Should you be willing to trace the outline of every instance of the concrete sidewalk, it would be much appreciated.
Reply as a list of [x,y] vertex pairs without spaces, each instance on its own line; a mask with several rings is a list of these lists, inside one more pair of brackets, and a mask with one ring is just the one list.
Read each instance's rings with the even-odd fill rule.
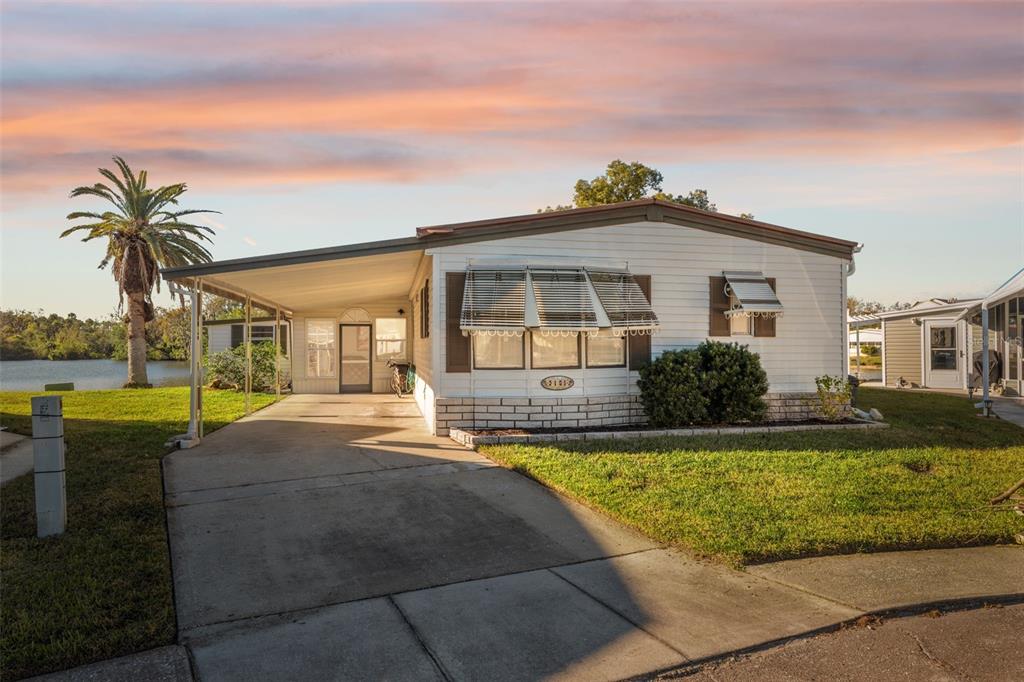
[[7,431],[0,431],[0,485],[5,485],[9,482],[32,471],[34,467],[34,456],[32,438]]
[[1021,398],[997,397],[992,397],[993,404],[992,407],[993,412],[1000,418],[1015,424],[1024,428],[1024,403]]

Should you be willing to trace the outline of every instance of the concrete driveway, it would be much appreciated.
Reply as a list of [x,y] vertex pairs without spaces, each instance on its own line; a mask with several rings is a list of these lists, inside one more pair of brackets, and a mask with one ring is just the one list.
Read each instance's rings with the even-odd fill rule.
[[854,609],[774,582],[679,556],[624,527],[445,439],[429,436],[412,402],[388,396],[295,396],[211,434],[198,448],[171,454],[164,461],[176,604],[181,641],[190,648],[200,680],[262,679],[617,679],[669,668],[725,650],[738,649],[835,623],[859,613]]

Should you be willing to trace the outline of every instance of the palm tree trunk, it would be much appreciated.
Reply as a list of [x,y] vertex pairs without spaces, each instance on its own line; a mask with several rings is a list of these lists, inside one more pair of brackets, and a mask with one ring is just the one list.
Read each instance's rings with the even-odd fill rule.
[[145,334],[145,296],[143,292],[128,294],[129,303],[128,308],[128,375],[127,386],[141,387],[149,386],[146,364],[147,354],[147,346]]

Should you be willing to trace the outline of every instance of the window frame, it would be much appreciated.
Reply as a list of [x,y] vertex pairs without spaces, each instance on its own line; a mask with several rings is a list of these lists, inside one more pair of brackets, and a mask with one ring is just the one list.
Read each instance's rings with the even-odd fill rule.
[[[379,317],[374,319],[373,324],[373,351],[374,359],[385,362],[389,360],[402,361],[409,361],[409,324],[406,317]],[[379,323],[384,320],[391,321],[401,321],[402,324],[403,336],[400,340],[402,343],[402,351],[400,355],[388,354],[381,355],[378,344],[382,341],[386,342],[399,340],[399,339],[382,339],[378,337]]]
[[533,332],[530,333],[530,369],[552,370],[571,369],[581,369],[583,360],[582,356],[583,350],[582,346],[581,333],[576,333],[576,363],[569,365],[562,365],[540,366],[535,363],[535,350],[534,337],[540,335]]
[[595,369],[620,368],[624,368],[628,365],[629,349],[629,336],[617,336],[610,333],[607,338],[617,338],[622,340],[622,362],[619,364],[592,364],[590,350],[590,342],[599,336],[587,336],[586,361],[586,367]]
[[[304,366],[306,378],[311,379],[333,379],[338,378],[338,365],[337,356],[339,344],[338,331],[338,325],[334,319],[326,318],[305,318],[305,334],[304,343],[306,356]],[[329,349],[311,349],[317,352],[324,350],[329,350],[331,354],[331,360],[332,370],[330,374],[310,373],[311,348],[310,339],[310,326],[317,323],[324,324],[329,331],[331,340]]]
[[500,371],[521,371],[526,369],[526,362],[527,354],[525,345],[526,343],[526,333],[518,336],[522,350],[522,356],[521,365],[514,367],[494,367],[480,366],[477,362],[477,355],[476,351],[478,334],[471,337],[470,350],[470,354],[473,370]]

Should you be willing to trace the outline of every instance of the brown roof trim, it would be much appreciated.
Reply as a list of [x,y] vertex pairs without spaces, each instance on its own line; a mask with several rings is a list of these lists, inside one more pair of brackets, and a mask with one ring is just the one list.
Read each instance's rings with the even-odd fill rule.
[[642,199],[635,201],[544,213],[527,214],[508,217],[417,228],[417,236],[237,259],[164,269],[162,273],[166,280],[175,280],[224,273],[418,250],[530,235],[647,221],[669,223],[851,260],[859,246],[857,242],[835,238],[771,224],[702,210],[657,199]]
[[425,244],[442,245],[450,239],[472,235],[486,235],[490,239],[585,228],[635,221],[665,222],[845,258],[851,258],[859,246],[857,242],[822,235],[754,220],[701,210],[673,202],[650,198],[629,202],[468,222],[422,227],[417,229],[417,234]]

